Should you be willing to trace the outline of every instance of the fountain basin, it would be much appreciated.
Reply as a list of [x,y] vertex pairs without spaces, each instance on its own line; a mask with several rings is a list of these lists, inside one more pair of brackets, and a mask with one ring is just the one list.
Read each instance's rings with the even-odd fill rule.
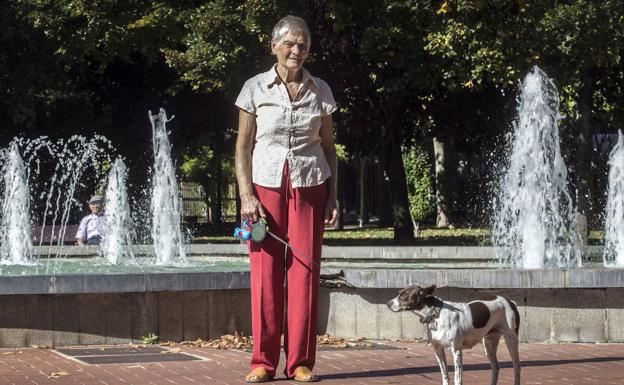
[[[598,268],[523,270],[525,269],[473,269],[465,268],[443,269],[385,269],[379,268],[353,269],[346,265],[336,265],[329,269],[323,268],[322,273],[330,273],[340,269],[344,271],[348,282],[361,289],[377,289],[400,288],[413,284],[428,284],[433,283],[440,287],[468,289],[565,289],[624,288],[624,269]],[[222,271],[187,271],[139,273],[107,273],[7,276],[0,277],[0,294],[5,295],[70,294],[137,293],[141,292],[249,289],[250,276],[248,271],[229,271],[223,267],[218,267]]]
[[[359,250],[355,248],[325,247],[323,271],[344,270],[348,281],[359,288],[354,290],[321,288],[318,333],[330,333],[339,337],[396,338],[423,338],[426,333],[413,313],[391,313],[384,304],[396,294],[396,289],[411,284],[435,284],[439,286],[438,295],[444,299],[462,301],[494,294],[503,295],[517,302],[521,317],[520,337],[522,341],[624,342],[624,269],[600,268],[545,269],[531,270],[493,268],[493,248],[429,247],[369,247]],[[0,347],[20,347],[34,345],[58,346],[67,345],[141,342],[141,336],[153,333],[172,341],[213,338],[236,330],[250,334],[249,297],[249,273],[246,267],[245,247],[240,245],[193,245],[187,248],[190,261],[205,260],[201,267],[197,264],[181,267],[163,267],[148,271],[104,273],[60,273],[44,275],[0,276],[0,289],[0,337]],[[434,268],[436,257],[454,264],[455,268]],[[94,264],[93,260],[85,256],[68,262]],[[475,262],[490,267],[466,268]],[[598,247],[591,252],[601,255]]]

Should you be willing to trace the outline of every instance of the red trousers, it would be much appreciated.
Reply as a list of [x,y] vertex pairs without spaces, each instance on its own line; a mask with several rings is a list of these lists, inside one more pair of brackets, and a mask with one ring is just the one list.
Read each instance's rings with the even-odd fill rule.
[[[320,263],[323,233],[324,209],[326,197],[326,185],[322,184],[317,186],[293,189],[285,167],[281,188],[270,188],[254,185],[254,191],[265,210],[270,231],[290,244],[292,248],[288,248],[270,236],[260,243],[249,242],[249,247],[251,278],[251,304],[253,347],[251,368],[263,367],[274,377],[279,361],[282,326],[284,324],[284,348],[287,359],[285,373],[290,378],[297,366],[305,366],[312,369],[315,363]],[[284,315],[284,292],[286,292],[286,311]]]

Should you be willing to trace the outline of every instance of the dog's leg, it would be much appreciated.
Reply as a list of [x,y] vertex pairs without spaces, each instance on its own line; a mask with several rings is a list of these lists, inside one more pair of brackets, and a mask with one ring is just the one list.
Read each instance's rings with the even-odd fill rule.
[[462,385],[462,350],[458,348],[453,344],[450,349],[453,356],[454,364],[454,385]]
[[487,356],[491,364],[491,380],[490,385],[496,385],[497,383],[499,371],[499,367],[497,359],[497,349],[501,338],[501,334],[497,332],[493,332],[487,335],[483,339],[483,345]]
[[434,343],[432,346],[434,350],[440,369],[442,377],[442,385],[449,385],[448,372],[445,351],[443,346]]
[[520,374],[521,370],[519,356],[519,340],[517,335],[514,330],[506,330],[503,335],[513,364],[514,370],[514,385],[520,385]]

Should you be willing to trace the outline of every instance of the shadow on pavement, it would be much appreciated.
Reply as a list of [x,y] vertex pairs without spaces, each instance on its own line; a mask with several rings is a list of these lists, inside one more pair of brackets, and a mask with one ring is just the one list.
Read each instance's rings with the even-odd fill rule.
[[[319,375],[320,380],[341,379],[366,378],[371,377],[383,377],[409,375],[415,374],[440,373],[439,366],[426,366],[424,367],[419,367],[403,368],[383,370],[376,370],[361,372],[342,373],[327,375]],[[624,361],[624,357],[607,357],[585,358],[575,359],[547,360],[521,361],[521,368],[532,367],[551,366],[584,363],[596,363],[603,362]],[[463,366],[463,371],[469,371],[490,370],[490,363],[484,363],[482,364],[468,364]],[[500,368],[513,368],[512,362],[499,361]],[[452,372],[453,366],[449,364],[449,372]]]

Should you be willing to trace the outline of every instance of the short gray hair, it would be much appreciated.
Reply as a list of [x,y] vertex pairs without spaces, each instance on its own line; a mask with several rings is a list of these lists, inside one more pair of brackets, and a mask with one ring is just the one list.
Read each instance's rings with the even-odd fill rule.
[[281,19],[277,22],[273,29],[272,36],[272,42],[274,42],[277,46],[288,33],[297,33],[297,32],[302,34],[309,49],[311,43],[311,39],[309,29],[306,23],[302,18],[296,16],[288,15]]

